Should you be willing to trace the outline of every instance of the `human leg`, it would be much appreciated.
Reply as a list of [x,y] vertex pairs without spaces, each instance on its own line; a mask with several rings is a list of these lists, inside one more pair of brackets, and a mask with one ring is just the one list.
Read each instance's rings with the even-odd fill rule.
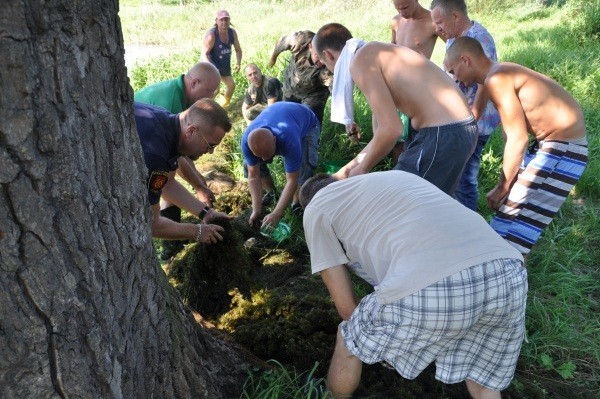
[[466,207],[475,211],[477,210],[478,196],[478,174],[480,167],[482,151],[490,136],[479,136],[475,149],[465,165],[455,192],[455,198]]
[[539,143],[541,147],[530,161],[519,174],[517,180],[511,189],[507,199],[490,222],[491,227],[509,243],[519,250],[523,254],[528,254],[540,237],[542,232],[550,223],[564,202],[583,172],[587,163],[587,145],[581,145],[565,142],[547,140]]
[[474,399],[500,399],[501,397],[500,391],[494,390],[489,389],[469,379],[465,380],[469,392]]
[[221,76],[221,81],[225,84],[226,88],[224,95],[225,100],[222,105],[225,109],[229,106],[231,99],[235,89],[235,83],[232,77],[233,76]]
[[336,399],[341,398],[350,398],[359,384],[362,370],[362,361],[350,353],[346,347],[340,330],[338,329],[333,357],[329,368],[327,380],[327,387]]

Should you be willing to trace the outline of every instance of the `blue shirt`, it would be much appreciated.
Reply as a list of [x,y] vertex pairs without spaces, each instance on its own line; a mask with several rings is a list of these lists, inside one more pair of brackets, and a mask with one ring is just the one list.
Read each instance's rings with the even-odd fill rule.
[[148,170],[148,177],[147,182],[149,203],[153,205],[159,202],[162,190],[168,179],[169,172],[176,170],[178,165],[179,150],[178,150],[180,127],[179,119],[177,114],[172,114],[160,107],[134,102],[134,113],[139,140],[142,147],[145,163]]
[[310,133],[313,128],[319,124],[314,112],[310,108],[303,104],[288,102],[276,102],[265,109],[252,121],[243,134],[241,141],[241,147],[245,162],[251,166],[259,164],[264,161],[252,153],[248,145],[248,136],[251,131],[260,128],[265,128],[272,132],[276,139],[276,148],[275,155],[279,155],[283,157],[285,173],[293,173],[299,171],[302,165],[302,139]]

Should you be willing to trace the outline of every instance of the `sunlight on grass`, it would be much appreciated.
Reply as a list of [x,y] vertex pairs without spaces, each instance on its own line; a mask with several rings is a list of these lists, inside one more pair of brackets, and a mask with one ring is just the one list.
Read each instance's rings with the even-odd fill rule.
[[[600,199],[600,43],[599,0],[574,0],[560,3],[556,1],[468,0],[471,18],[480,22],[491,32],[496,42],[500,60],[519,63],[552,77],[572,93],[584,110],[589,144],[590,161],[574,192],[576,198],[568,200],[528,258],[529,287],[527,314],[527,341],[523,346],[520,367],[530,384],[543,386],[536,379],[548,373],[561,380],[568,376],[576,387],[597,387],[600,380],[600,325],[598,315],[600,311]],[[395,13],[391,0],[378,0],[363,3],[332,0],[245,2],[223,1],[216,3],[201,0],[167,1],[124,0],[120,2],[120,15],[126,49],[138,46],[158,46],[161,56],[139,60],[136,65],[128,65],[131,84],[134,89],[184,73],[199,59],[203,33],[213,25],[216,8],[228,8],[243,49],[243,63],[256,62],[266,75],[281,77],[290,57],[284,52],[272,69],[266,66],[274,44],[281,35],[304,29],[317,30],[322,24],[335,21],[346,24],[355,36],[368,40],[390,41],[389,21]],[[322,398],[322,380],[312,378],[314,370],[297,374],[273,360],[274,369],[269,372],[251,372],[246,385],[245,398],[277,398],[285,392],[291,398]],[[245,125],[240,116],[241,97],[248,83],[240,72],[233,75],[237,85],[230,113],[236,123],[220,147],[236,179],[243,180],[239,142]],[[484,150],[480,176],[480,213],[488,220],[492,214],[486,204],[485,195],[496,183],[502,161],[503,143],[499,128]],[[342,126],[329,122],[329,105],[326,109],[319,152],[320,161],[352,158],[361,148],[348,142]],[[362,144],[371,138],[371,112],[362,94],[357,92],[355,99],[356,118],[363,131]],[[293,227],[294,234],[287,245],[299,247],[303,245],[302,220],[287,213],[284,217]],[[250,301],[239,295],[235,299],[261,306],[269,299],[267,292],[256,292]],[[275,162],[271,167],[277,184],[281,187],[285,181],[281,162]],[[444,42],[438,41],[431,59],[440,66],[444,53]],[[525,382],[518,377],[513,384],[516,390],[525,389]],[[387,158],[376,169],[390,169],[391,161]],[[367,292],[359,284],[354,287],[360,296]],[[541,386],[542,397],[554,397]]]

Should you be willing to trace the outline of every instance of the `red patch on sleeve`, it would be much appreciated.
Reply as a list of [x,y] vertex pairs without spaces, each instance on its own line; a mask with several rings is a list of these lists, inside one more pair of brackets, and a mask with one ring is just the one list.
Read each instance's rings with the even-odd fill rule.
[[149,179],[148,186],[153,193],[158,194],[166,184],[168,180],[168,172],[160,171],[153,171]]

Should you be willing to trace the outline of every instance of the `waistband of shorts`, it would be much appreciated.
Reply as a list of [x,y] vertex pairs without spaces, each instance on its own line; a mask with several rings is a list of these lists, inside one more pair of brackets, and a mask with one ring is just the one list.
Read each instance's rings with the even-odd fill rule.
[[418,130],[419,133],[424,132],[439,132],[441,133],[447,131],[452,131],[458,128],[477,128],[477,126],[473,115],[471,115],[464,119],[454,122],[447,124],[436,126],[423,127]]
[[568,141],[562,140],[554,140],[550,139],[546,140],[540,140],[540,146],[544,143],[559,143],[568,145],[571,144],[580,146],[584,147],[588,147],[588,141],[586,136],[584,135],[583,137]]

